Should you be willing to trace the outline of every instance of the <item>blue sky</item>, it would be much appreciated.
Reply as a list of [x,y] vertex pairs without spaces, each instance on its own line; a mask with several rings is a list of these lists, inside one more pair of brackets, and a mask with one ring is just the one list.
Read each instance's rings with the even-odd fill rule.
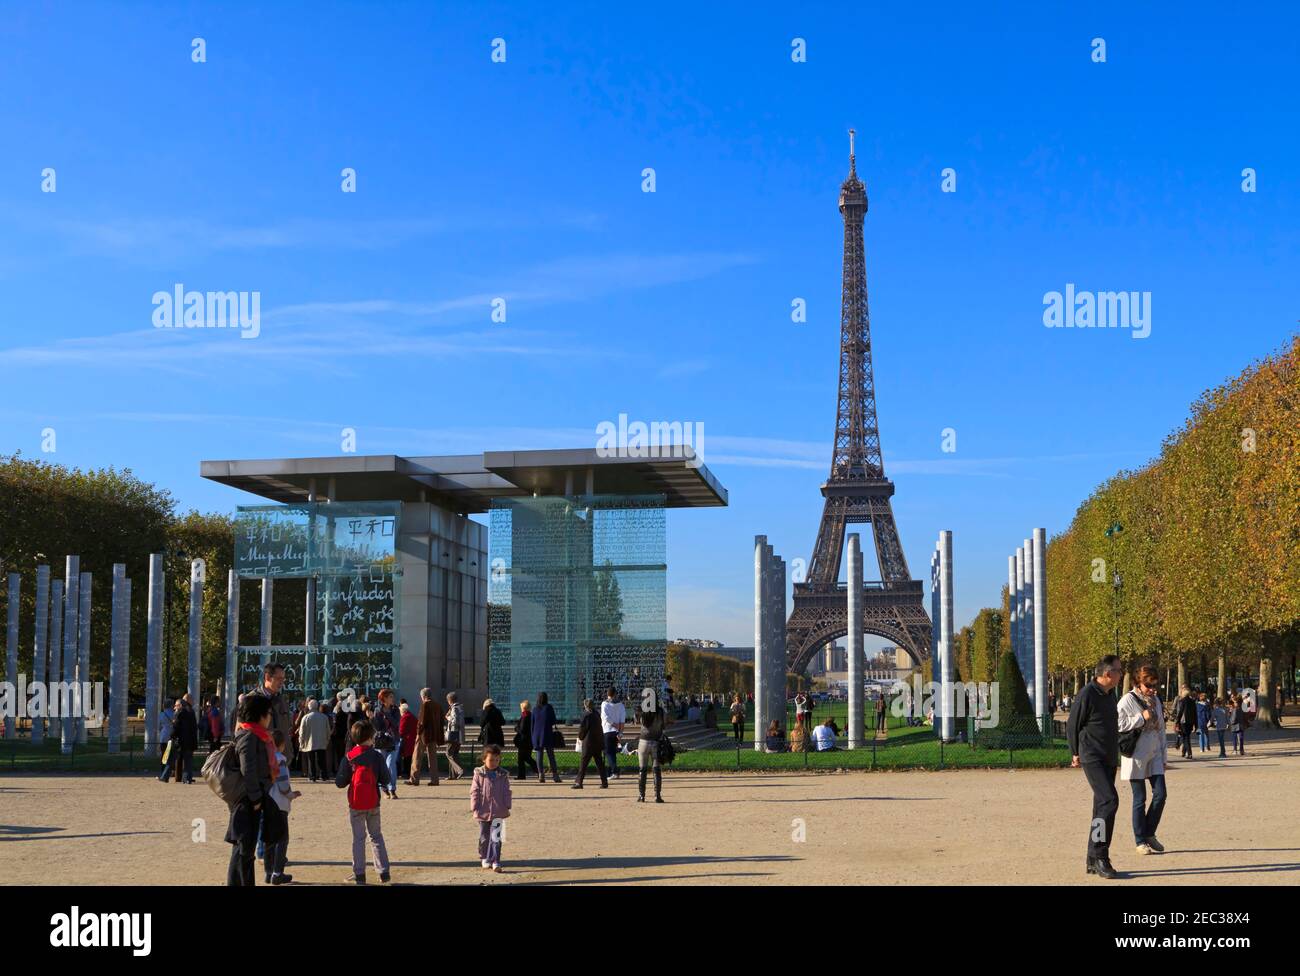
[[[858,172],[868,185],[867,266],[885,471],[896,481],[895,511],[913,575],[923,579],[938,530],[954,530],[958,623],[997,599],[1008,553],[1037,524],[1059,532],[1095,483],[1151,457],[1200,392],[1277,347],[1296,328],[1300,225],[1296,84],[1300,18],[1289,5],[1179,5],[1176,12],[1114,4],[965,5],[715,5],[397,4],[127,4],[8,7],[0,26],[0,295],[0,449],[41,456],[41,429],[54,427],[60,464],[125,467],[170,489],[185,507],[227,511],[251,498],[198,478],[200,459],[340,454],[340,429],[356,428],[359,452],[412,454],[594,445],[596,424],[619,417],[703,423],[706,463],[731,492],[731,508],[669,515],[669,634],[752,644],[752,536],[764,532],[787,561],[811,554],[834,421],[842,228],[835,198],[847,168],[846,128],[858,129]],[[152,294],[175,287],[261,292],[261,336],[151,328]],[[1044,329],[1042,296],[1070,282],[1080,289],[1152,292],[1152,331]],[[340,192],[342,168],[356,169],[358,193]],[[492,298],[507,298],[507,322],[490,321]],[[790,322],[793,298],[807,300],[808,322]],[[1257,169],[1258,192],[1241,192],[1243,168]],[[191,62],[191,38],[206,40],[207,63]],[[956,169],[957,192],[940,192],[943,168]],[[794,37],[806,39],[807,63],[790,60]],[[656,193],[642,193],[642,168],[656,169]],[[1092,38],[1106,39],[1106,63],[1091,61]],[[56,169],[57,192],[40,192],[44,168]],[[945,427],[957,430],[956,453],[940,450]],[[490,60],[495,37],[506,40],[505,63]]]

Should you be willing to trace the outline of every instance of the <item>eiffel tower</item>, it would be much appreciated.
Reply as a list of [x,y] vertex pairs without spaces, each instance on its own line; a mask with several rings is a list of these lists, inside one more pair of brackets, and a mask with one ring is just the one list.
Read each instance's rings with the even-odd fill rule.
[[864,631],[891,640],[907,651],[918,666],[930,655],[931,622],[924,608],[923,582],[911,579],[890,504],[895,485],[884,474],[876,409],[864,257],[863,224],[868,207],[865,187],[855,172],[854,131],[850,130],[850,173],[840,188],[839,207],[844,223],[840,367],[835,439],[829,479],[820,487],[825,503],[815,547],[805,582],[795,582],[793,610],[787,623],[786,644],[789,670],[800,674],[823,644],[847,634],[847,584],[838,582],[847,524],[870,522],[881,579],[863,583]]

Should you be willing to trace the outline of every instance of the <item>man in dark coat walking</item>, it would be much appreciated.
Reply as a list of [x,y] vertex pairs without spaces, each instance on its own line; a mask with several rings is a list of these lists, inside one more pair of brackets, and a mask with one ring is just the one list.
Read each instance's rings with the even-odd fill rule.
[[1118,805],[1118,797],[1114,783],[1119,760],[1117,700],[1113,692],[1122,679],[1123,671],[1120,659],[1114,655],[1106,655],[1096,666],[1094,680],[1081,690],[1072,703],[1067,725],[1067,738],[1072,756],[1071,767],[1082,768],[1093,793],[1093,810],[1088,842],[1087,873],[1110,879],[1119,877],[1109,860],[1109,851]]
[[1191,734],[1196,725],[1196,715],[1195,700],[1187,686],[1183,686],[1180,690],[1180,696],[1175,703],[1174,716],[1174,721],[1178,734],[1178,741],[1181,756],[1189,759],[1193,758],[1191,743]]
[[579,772],[572,789],[582,789],[585,775],[589,763],[594,760],[600,776],[602,790],[608,787],[607,769],[603,753],[605,744],[603,729],[600,714],[596,711],[592,699],[586,699],[583,704],[584,710],[579,729],[579,738],[582,748]]

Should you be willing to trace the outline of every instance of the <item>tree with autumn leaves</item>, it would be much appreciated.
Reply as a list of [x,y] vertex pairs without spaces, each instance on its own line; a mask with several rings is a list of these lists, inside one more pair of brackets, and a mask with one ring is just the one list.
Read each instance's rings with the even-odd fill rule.
[[1141,469],[1116,473],[1080,505],[1068,529],[1050,540],[1047,548],[1049,669],[1054,673],[1087,671],[1101,655],[1117,648],[1126,662],[1148,661],[1176,676],[1178,686],[1189,682],[1189,670],[1200,666],[1199,680],[1223,693],[1235,673],[1241,681],[1258,682],[1259,723],[1275,724],[1274,705],[1279,671],[1293,676],[1300,628],[1300,338],[1298,334],[1282,352],[1256,363],[1196,401],[1186,422],[1166,439],[1159,456]]

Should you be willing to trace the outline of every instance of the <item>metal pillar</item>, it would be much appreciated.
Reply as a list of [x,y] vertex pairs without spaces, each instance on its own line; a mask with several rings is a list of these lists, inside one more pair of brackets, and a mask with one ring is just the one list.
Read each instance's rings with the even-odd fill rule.
[[768,715],[784,716],[787,692],[786,681],[784,625],[786,620],[786,565],[784,560],[773,553],[772,547],[768,546],[772,592],[770,602],[770,636],[769,645],[772,650],[770,661]]
[[930,572],[930,613],[932,625],[931,630],[931,666],[932,678],[938,677],[939,630],[940,603],[939,596],[939,557],[937,548],[931,553]]
[[848,623],[847,646],[848,695],[847,744],[849,749],[859,749],[864,743],[863,709],[864,705],[863,667],[864,663],[863,632],[863,564],[859,533],[850,533],[847,537],[848,548],[847,559],[847,613]]
[[119,728],[126,734],[130,688],[131,609],[132,605],[132,581],[128,576],[123,583],[123,620],[121,636],[122,646],[122,664],[123,670],[122,693],[112,707],[116,715]]
[[87,718],[92,699],[90,691],[89,651],[91,638],[92,610],[92,574],[88,572],[81,572],[79,581],[78,650],[75,699],[77,703],[76,740],[79,745],[84,745],[87,740]]
[[940,655],[941,669],[940,692],[940,707],[936,709],[936,716],[941,716],[940,733],[944,742],[955,741],[954,689],[955,671],[955,656],[953,644],[954,630],[954,612],[952,566],[953,552],[951,530],[942,530],[938,542],[940,607]]
[[1034,677],[1036,714],[1046,715],[1048,702],[1047,687],[1047,620],[1045,555],[1046,551],[1046,528],[1034,528],[1033,533],[1033,561],[1032,565]]
[[65,571],[62,662],[63,684],[59,698],[61,750],[64,754],[71,754],[76,734],[76,725],[74,717],[68,714],[72,700],[70,690],[73,686],[78,658],[78,625],[80,573],[78,556],[66,556]]
[[261,613],[259,642],[262,647],[269,647],[272,643],[273,584],[273,579],[267,577],[262,579],[261,594]]
[[159,755],[159,723],[162,697],[161,652],[165,586],[164,556],[160,552],[150,555],[146,665],[146,683],[144,749],[146,755]]
[[1032,583],[1033,564],[1032,541],[1027,539],[1022,542],[1022,560],[1024,577],[1021,626],[1022,634],[1022,658],[1021,671],[1031,705],[1037,711],[1035,699],[1033,649],[1035,606],[1033,602]]
[[1015,657],[1018,668],[1023,679],[1026,673],[1025,661],[1024,657],[1026,612],[1024,586],[1024,550],[1022,546],[1015,550],[1015,592],[1016,614]]
[[[9,573],[7,579],[7,597],[6,666],[6,680],[10,688],[17,689],[17,660],[18,644],[21,573]],[[6,714],[4,724],[5,738],[15,738],[17,733],[16,707],[13,714]]]
[[206,565],[203,559],[197,558],[191,561],[189,622],[188,623],[188,663],[187,690],[196,713],[201,713],[201,699],[202,605]]
[[124,637],[125,617],[130,605],[125,602],[125,564],[117,563],[112,566],[110,638],[109,705],[107,750],[110,754],[119,752],[122,727],[119,706],[122,698],[126,693],[127,664],[125,659],[126,649]]
[[[35,639],[33,653],[33,676],[35,681],[43,685],[47,682],[47,668],[50,583],[50,566],[42,564],[37,567],[35,608]],[[43,744],[49,699],[48,686],[44,697],[45,703],[41,716],[32,716],[31,739],[33,745]]]
[[237,721],[235,710],[238,692],[238,681],[237,668],[238,664],[239,598],[239,577],[234,569],[229,569],[228,574],[228,602],[226,624],[226,655],[224,699],[221,703],[227,732],[232,735]]
[[771,720],[767,717],[766,696],[768,692],[768,644],[769,637],[767,600],[768,594],[768,568],[766,536],[755,536],[754,561],[755,599],[754,624],[755,645],[754,654],[754,695],[753,710],[754,732],[754,749],[760,751],[764,748],[767,723]]
[[57,689],[62,681],[62,630],[64,607],[64,582],[54,578],[51,583],[49,637],[48,693],[46,697],[47,735],[54,738],[61,738],[61,713],[58,709],[58,698]]

